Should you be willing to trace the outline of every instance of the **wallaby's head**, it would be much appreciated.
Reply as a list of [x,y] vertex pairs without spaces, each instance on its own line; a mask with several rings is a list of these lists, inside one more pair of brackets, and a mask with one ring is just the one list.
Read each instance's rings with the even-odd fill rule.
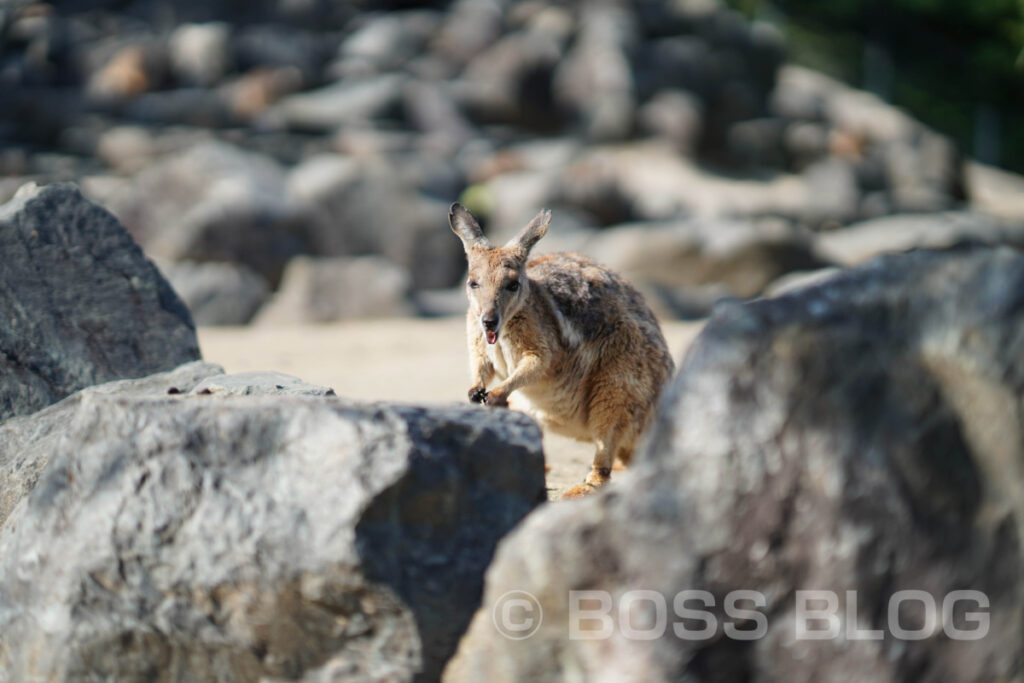
[[503,247],[494,247],[483,234],[481,227],[468,210],[457,203],[452,205],[449,216],[451,228],[463,242],[468,262],[467,290],[471,312],[478,319],[489,345],[497,342],[503,323],[515,315],[529,297],[529,283],[525,270],[530,250],[547,232],[551,217],[550,211],[541,211],[531,222]]

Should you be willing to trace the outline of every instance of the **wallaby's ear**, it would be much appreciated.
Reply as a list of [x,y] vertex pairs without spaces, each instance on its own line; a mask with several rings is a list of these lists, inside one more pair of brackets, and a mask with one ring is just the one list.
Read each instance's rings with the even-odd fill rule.
[[514,248],[522,252],[523,259],[527,256],[537,242],[547,233],[551,218],[551,212],[548,210],[541,210],[534,219],[511,240],[504,246],[507,248]]
[[490,243],[484,235],[480,225],[469,211],[459,203],[455,203],[450,206],[449,219],[451,228],[462,241],[467,254],[472,247],[490,248]]

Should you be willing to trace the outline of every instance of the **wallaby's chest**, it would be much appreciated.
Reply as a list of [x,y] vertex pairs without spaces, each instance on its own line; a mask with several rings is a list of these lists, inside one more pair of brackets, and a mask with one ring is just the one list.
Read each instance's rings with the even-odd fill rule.
[[488,359],[494,368],[497,376],[500,380],[506,379],[514,370],[517,365],[520,353],[506,338],[500,337],[496,344],[486,346],[486,351]]

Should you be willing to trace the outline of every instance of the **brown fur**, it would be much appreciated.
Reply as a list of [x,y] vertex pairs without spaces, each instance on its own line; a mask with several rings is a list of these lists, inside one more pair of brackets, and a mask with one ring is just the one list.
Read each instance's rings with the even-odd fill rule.
[[[593,468],[585,483],[566,493],[566,498],[587,494],[607,481],[616,458],[628,465],[637,440],[651,418],[660,390],[673,372],[673,363],[657,321],[637,290],[618,275],[578,254],[555,254],[528,261],[530,249],[547,232],[551,213],[542,212],[503,248],[490,245],[470,213],[456,203],[450,212],[450,224],[465,246],[469,266],[467,328],[472,383],[469,399],[493,406],[511,405],[534,415],[546,429],[597,444]],[[488,345],[484,320],[491,320],[498,342]]]

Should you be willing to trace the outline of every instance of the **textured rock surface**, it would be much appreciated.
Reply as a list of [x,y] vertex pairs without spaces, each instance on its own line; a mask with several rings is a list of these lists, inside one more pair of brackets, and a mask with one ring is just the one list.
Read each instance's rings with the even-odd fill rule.
[[[16,429],[17,453],[49,454],[38,483],[0,525],[0,680],[253,680],[260,678],[353,681],[378,680],[435,680],[480,600],[483,573],[498,539],[544,497],[543,464],[538,427],[524,415],[465,407],[423,409],[409,406],[361,405],[325,397],[167,395],[168,383],[186,392],[210,369],[195,365],[177,377],[147,378],[161,396],[139,395],[130,387],[87,391],[21,422]],[[0,463],[10,462],[13,453],[1,452]],[[52,424],[59,408],[62,430]]]
[[53,455],[60,448],[69,446],[65,428],[84,397],[94,394],[115,395],[128,398],[157,397],[188,392],[205,378],[224,375],[220,366],[195,360],[173,370],[137,379],[122,380],[96,385],[75,393],[60,402],[29,415],[12,418],[0,424],[0,526],[4,522],[13,509],[32,489]]
[[84,198],[73,185],[54,185],[41,188],[25,186],[12,201],[0,207],[0,251],[3,261],[0,271],[0,406],[0,420],[36,411],[83,387],[111,380],[149,375],[200,357],[191,316],[176,294],[112,215]]
[[[446,675],[447,680],[785,681],[1010,680],[1018,676],[1024,635],[1020,537],[1024,513],[1024,444],[1021,392],[1024,387],[1024,256],[1010,249],[890,255],[788,296],[720,308],[689,352],[677,379],[668,392],[649,442],[632,470],[601,494],[577,504],[550,507],[529,518],[504,544],[488,573],[485,600]],[[990,629],[982,641],[952,640],[937,626],[920,640],[896,639],[887,616],[888,601],[900,590],[925,590],[940,604],[950,590],[982,590],[989,598]],[[626,590],[646,589],[667,597],[665,636],[652,640],[628,639],[617,625],[608,640],[569,639],[569,590],[607,590],[615,606]],[[839,623],[882,630],[882,640],[796,638],[796,590],[837,591]],[[496,632],[491,613],[500,596],[512,589],[531,591],[543,604],[543,624],[532,638],[510,641]],[[739,588],[764,594],[765,637],[747,642],[723,636],[723,598]],[[703,621],[678,619],[672,600],[683,589],[707,590],[714,596],[717,628],[709,639],[687,640],[675,637],[673,623],[697,632]],[[653,603],[642,601],[627,617],[643,631],[656,621]],[[900,626],[915,630],[924,624],[920,608],[900,611]],[[846,590],[857,590],[855,604],[847,603]],[[614,607],[609,614],[616,626],[621,616]]]

